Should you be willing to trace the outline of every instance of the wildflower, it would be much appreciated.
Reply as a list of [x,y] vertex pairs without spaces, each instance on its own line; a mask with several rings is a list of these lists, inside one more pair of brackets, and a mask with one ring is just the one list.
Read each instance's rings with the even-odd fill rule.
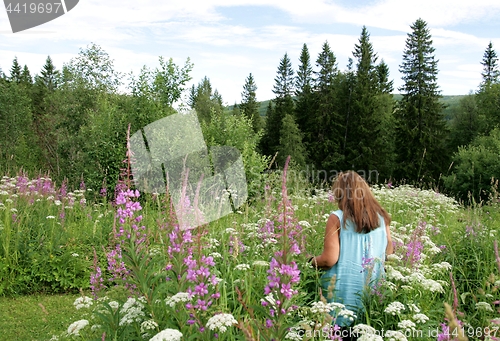
[[235,270],[238,270],[245,271],[250,269],[250,265],[248,264],[239,264],[235,266]]
[[376,330],[372,327],[368,325],[364,324],[358,324],[353,327],[353,333],[356,334],[364,335],[365,334],[375,334],[376,332]]
[[89,321],[84,319],[80,320],[79,320],[71,324],[68,328],[67,332],[69,335],[73,335],[77,336],[79,335],[79,331],[89,324]]
[[407,330],[414,330],[416,326],[417,325],[413,322],[409,320],[403,320],[398,323],[398,328],[399,328],[406,331]]
[[171,297],[166,299],[165,300],[166,305],[173,307],[179,302],[187,302],[190,300],[189,295],[188,293],[184,292],[180,292]]
[[409,310],[415,313],[419,313],[420,311],[420,309],[415,304],[412,303],[408,304],[408,306]]
[[75,253],[72,253],[72,256],[75,257],[79,257],[79,254]]
[[291,328],[289,332],[286,334],[285,339],[288,340],[297,341],[301,341],[304,339],[300,335],[295,329]]
[[429,319],[426,315],[421,313],[416,313],[418,314],[413,315],[413,320],[414,318],[415,322],[423,324],[429,320]]
[[477,310],[482,310],[486,311],[493,312],[493,310],[490,304],[486,302],[477,302],[475,306]]
[[405,306],[400,302],[396,301],[391,303],[385,308],[384,312],[390,314],[392,314],[394,317],[397,313],[398,314],[405,310]]
[[402,332],[398,331],[387,330],[385,334],[385,336],[386,340],[391,341],[407,341],[407,339],[405,335]]
[[92,306],[93,302],[92,298],[85,296],[81,297],[78,297],[73,303],[76,309],[78,310],[82,308],[90,308],[88,307]]
[[338,316],[340,316],[351,321],[355,321],[353,320],[357,317],[356,316],[353,311],[346,309],[342,309],[338,314]]
[[145,333],[149,330],[154,330],[158,328],[158,324],[153,320],[152,319],[145,321],[141,323],[141,333]]
[[218,314],[211,317],[207,322],[206,328],[207,327],[211,330],[217,330],[217,331],[222,333],[226,331],[228,327],[232,326],[238,323],[232,314],[231,314],[221,313],[223,314]]
[[380,335],[367,333],[360,336],[357,340],[360,341],[383,341],[383,339]]
[[265,267],[269,266],[269,262],[261,260],[257,260],[252,263],[255,266],[261,266]]
[[144,308],[144,304],[141,302],[141,298],[137,299],[130,297],[121,308],[120,312],[123,316],[119,323],[119,326],[128,325],[134,322],[139,322],[146,316],[142,310]]
[[45,218],[47,219],[55,219],[55,216],[50,215]]
[[317,302],[312,303],[312,307],[310,309],[312,313],[328,313],[333,310],[332,309],[329,305],[321,301]]
[[183,335],[181,332],[175,329],[165,329],[151,338],[149,341],[180,341]]

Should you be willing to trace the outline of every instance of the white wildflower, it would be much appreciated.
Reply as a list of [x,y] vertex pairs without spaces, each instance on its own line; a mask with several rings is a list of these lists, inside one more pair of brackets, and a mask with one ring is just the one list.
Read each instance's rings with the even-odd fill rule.
[[398,255],[394,254],[390,254],[388,255],[387,256],[387,260],[390,261],[398,261],[402,260],[402,257]]
[[406,331],[407,330],[414,330],[416,326],[416,324],[410,320],[403,320],[398,323],[398,328],[399,328]]
[[475,306],[477,310],[482,310],[492,312],[494,311],[489,303],[485,302],[477,302]]
[[397,313],[398,314],[405,310],[405,305],[400,302],[396,301],[391,303],[385,308],[384,312],[390,314],[392,314],[394,317]]
[[333,310],[332,309],[329,305],[321,301],[316,302],[312,303],[312,307],[310,309],[312,313],[328,313]]
[[72,253],[72,256],[75,257],[79,257],[79,254],[77,253]]
[[368,333],[366,334],[364,334],[357,338],[359,339],[356,340],[361,341],[383,341],[383,339],[380,335],[376,334],[372,334]]
[[356,316],[353,311],[346,309],[342,309],[338,314],[338,316],[340,316],[349,320],[353,322],[356,317]]
[[437,292],[444,293],[444,289],[440,283],[434,280],[430,279],[424,279],[421,283],[424,288],[432,292]]
[[158,325],[154,320],[150,319],[151,320],[147,320],[141,323],[141,333],[145,333],[149,330],[154,330],[158,328]]
[[56,206],[60,206],[62,204],[60,200],[55,200],[54,203]]
[[387,330],[385,334],[385,339],[389,341],[407,341],[407,339],[405,335],[402,332],[398,331]]
[[119,307],[119,303],[116,301],[111,301],[108,303],[110,307],[114,310],[117,310]]
[[408,307],[411,312],[418,313],[420,312],[420,310],[417,305],[416,305],[412,303],[408,304]]
[[81,329],[82,329],[89,324],[89,321],[84,319],[80,320],[79,320],[71,324],[68,328],[67,332],[69,335],[73,335],[78,336]]
[[239,264],[235,266],[235,270],[238,270],[245,271],[250,269],[250,265],[248,264]]
[[55,219],[55,216],[50,215],[45,218],[47,219]]
[[165,300],[166,305],[173,307],[179,302],[186,302],[190,301],[189,294],[185,292],[180,292],[171,297],[166,299]]
[[263,299],[261,299],[261,303],[270,303],[273,308],[276,308],[276,300],[274,298],[272,293],[270,293]]
[[413,318],[416,323],[420,323],[422,324],[426,323],[429,319],[426,315],[421,313],[416,313],[418,314],[413,315]]
[[298,341],[302,341],[303,339],[301,335],[293,328],[291,328],[289,332],[285,335],[285,339],[287,340]]
[[297,223],[303,227],[304,227],[308,228],[312,226],[311,225],[309,222],[305,221],[300,221]]
[[134,322],[140,322],[144,319],[145,315],[142,309],[144,308],[144,304],[142,303],[143,299],[141,298],[137,299],[133,298],[129,298],[122,307],[120,312],[123,316],[119,323],[119,326],[128,325]]
[[183,334],[179,331],[175,329],[165,329],[151,338],[149,341],[181,341]]
[[353,333],[356,334],[362,335],[367,334],[375,334],[376,332],[375,328],[365,324],[358,324],[353,327]]
[[206,327],[210,329],[211,330],[217,330],[217,331],[222,333],[226,331],[228,327],[232,326],[238,323],[232,314],[221,313],[213,316],[207,321]]
[[226,228],[225,231],[226,233],[233,234],[238,234],[238,232],[233,228]]
[[215,259],[222,258],[222,255],[220,253],[216,252],[213,252],[208,255]]
[[19,211],[15,208],[12,208],[9,210],[13,213],[17,213]]
[[91,307],[93,303],[93,299],[89,297],[85,296],[81,297],[79,297],[75,300],[73,304],[77,310],[81,309],[82,308],[87,308]]
[[265,267],[269,266],[269,262],[261,260],[257,260],[257,261],[252,262],[253,266],[261,266]]

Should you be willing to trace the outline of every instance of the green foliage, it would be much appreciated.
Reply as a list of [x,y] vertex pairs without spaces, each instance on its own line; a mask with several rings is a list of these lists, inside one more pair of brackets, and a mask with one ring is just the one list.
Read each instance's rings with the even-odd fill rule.
[[242,114],[246,116],[252,123],[253,128],[255,132],[259,132],[263,127],[263,122],[258,110],[259,104],[256,99],[256,93],[257,87],[255,83],[254,79],[251,73],[246,79],[243,88],[242,97],[242,101],[239,108]]
[[500,165],[499,161],[500,149],[500,130],[494,129],[489,135],[477,137],[470,145],[459,147],[458,151],[454,156],[453,166],[451,174],[444,177],[444,183],[446,188],[459,197],[464,200],[471,196],[476,200],[487,199],[491,192],[492,188],[492,181],[500,178]]
[[193,85],[190,91],[190,107],[196,111],[198,118],[200,122],[210,122],[213,113],[221,113],[223,109],[222,97],[220,95],[217,90],[213,91],[211,83],[208,77],[204,77],[199,83],[197,87]]
[[251,120],[242,115],[236,116],[226,112],[217,112],[213,111],[211,116],[212,118],[209,123],[204,122],[201,124],[204,137],[209,148],[215,146],[228,146],[237,148],[241,154],[245,169],[245,173],[248,186],[249,196],[254,196],[260,191],[262,172],[266,169],[269,159],[256,151],[257,146],[261,137],[260,133],[254,132]]
[[280,136],[280,144],[278,148],[278,160],[279,164],[284,164],[288,156],[290,156],[292,164],[298,167],[304,167],[306,161],[307,153],[304,146],[302,142],[302,134],[298,126],[295,122],[294,117],[288,114],[283,118],[282,125]]
[[438,90],[437,79],[438,70],[431,38],[430,32],[425,21],[418,19],[411,27],[413,32],[408,34],[403,57],[403,61],[400,67],[403,77],[404,84],[400,89],[403,93],[403,97],[396,110],[396,129],[397,165],[396,174],[397,178],[406,178],[413,181],[423,179],[437,179],[440,173],[448,162],[445,151],[446,125],[441,114],[443,106],[440,102],[440,91]]

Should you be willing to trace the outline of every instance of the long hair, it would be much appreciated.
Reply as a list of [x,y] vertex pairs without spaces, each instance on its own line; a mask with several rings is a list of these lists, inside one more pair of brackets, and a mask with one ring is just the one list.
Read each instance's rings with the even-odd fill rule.
[[386,221],[391,219],[389,215],[376,199],[366,181],[354,171],[347,171],[339,174],[332,186],[333,196],[339,207],[344,212],[344,227],[346,220],[350,220],[355,223],[357,233],[368,233],[380,226],[380,215]]

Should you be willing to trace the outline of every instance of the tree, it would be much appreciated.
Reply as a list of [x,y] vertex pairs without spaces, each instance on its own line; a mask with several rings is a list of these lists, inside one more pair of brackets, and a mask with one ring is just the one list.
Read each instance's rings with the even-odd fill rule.
[[242,97],[242,101],[240,105],[240,109],[243,114],[251,121],[255,133],[262,129],[262,120],[259,113],[259,104],[256,99],[256,93],[257,87],[254,80],[252,73],[246,78],[243,88]]
[[351,101],[352,105],[348,129],[350,133],[347,139],[345,154],[347,166],[352,169],[363,170],[367,172],[371,169],[377,169],[376,161],[380,159],[373,157],[377,152],[377,141],[379,134],[381,119],[376,113],[378,113],[377,106],[378,105],[377,98],[379,91],[378,83],[379,77],[375,64],[378,58],[369,39],[369,33],[364,25],[358,42],[355,46],[353,53],[356,62],[356,66]]
[[21,67],[18,62],[17,56],[16,56],[13,61],[13,63],[10,72],[10,76],[9,80],[14,82],[19,83],[21,82]]
[[188,57],[185,64],[182,68],[181,68],[172,61],[174,60],[170,57],[167,63],[160,55],[159,60],[160,68],[156,69],[153,85],[153,90],[160,101],[163,105],[171,107],[176,101],[180,99],[181,95],[185,88],[186,83],[190,81],[191,77],[189,74],[194,66],[193,65]]
[[274,155],[278,150],[282,121],[286,114],[293,114],[294,110],[294,105],[292,95],[294,92],[294,73],[291,62],[286,52],[284,56],[280,61],[274,86],[273,93],[277,96],[273,100],[274,104],[274,108],[271,103],[268,109],[268,114],[266,118],[266,123],[265,134],[261,142],[261,150],[267,155]]
[[20,79],[20,83],[26,86],[29,86],[33,84],[33,79],[27,66],[25,65],[22,70],[21,72]]
[[339,169],[339,165],[343,160],[341,153],[341,146],[343,127],[343,120],[338,108],[337,99],[337,94],[339,75],[335,56],[327,42],[325,42],[319,55],[315,62],[319,70],[314,73],[314,97],[313,101],[314,105],[314,118],[311,122],[309,132],[311,140],[308,150],[311,159],[317,168],[322,169]]
[[309,52],[306,44],[304,44],[299,59],[300,64],[297,73],[295,86],[296,88],[295,92],[296,100],[295,116],[297,124],[304,137],[304,143],[306,146],[311,143],[313,138],[311,128],[314,114],[313,77],[313,70],[311,65]]
[[59,71],[55,67],[50,56],[48,56],[45,64],[40,72],[41,76],[36,77],[36,81],[37,80],[43,84],[48,91],[53,91],[57,88],[58,84],[58,79],[60,75]]
[[192,99],[191,107],[197,112],[200,122],[210,122],[213,112],[222,112],[223,110],[222,98],[216,89],[214,92],[209,78],[205,76],[199,83],[193,93],[193,89],[191,89]]
[[400,67],[404,84],[399,89],[403,96],[399,104],[396,115],[397,177],[413,180],[419,180],[423,178],[432,179],[437,179],[441,170],[445,167],[448,160],[445,150],[446,125],[441,113],[444,107],[440,102],[441,95],[437,83],[438,69],[430,32],[425,21],[419,19],[411,26],[412,32],[408,34],[403,55],[403,61]]
[[483,71],[481,74],[483,78],[482,85],[488,85],[496,83],[500,80],[500,72],[497,65],[498,59],[497,55],[494,49],[491,41],[490,41],[484,53],[482,62],[481,63],[483,66]]
[[486,123],[483,116],[479,114],[476,97],[474,94],[470,93],[470,94],[461,98],[458,109],[454,114],[450,124],[450,149],[455,152],[457,151],[459,146],[466,146],[473,141],[474,138],[485,131],[485,125]]
[[389,68],[387,64],[385,63],[383,59],[382,59],[380,63],[376,66],[376,69],[378,77],[379,90],[381,93],[390,94],[393,92],[394,88],[393,84],[393,80],[389,80]]
[[294,119],[292,115],[286,114],[282,122],[282,126],[280,134],[280,143],[278,149],[278,164],[284,164],[286,160],[289,155],[291,156],[291,162],[299,167],[304,167],[306,160],[306,150],[302,142],[302,134]]

